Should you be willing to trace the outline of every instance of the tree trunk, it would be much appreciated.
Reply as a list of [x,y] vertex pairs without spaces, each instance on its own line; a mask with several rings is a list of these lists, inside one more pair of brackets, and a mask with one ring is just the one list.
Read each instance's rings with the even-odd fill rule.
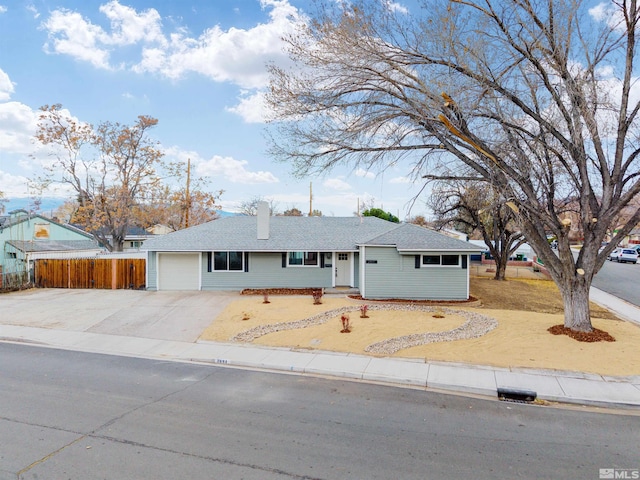
[[491,252],[493,256],[496,267],[496,271],[495,273],[494,280],[506,280],[506,269],[508,264],[509,256],[509,249],[502,248],[498,249],[495,249],[495,252]]
[[495,258],[496,270],[494,280],[502,280],[502,281],[506,280],[506,270],[508,262],[503,259],[497,257]]
[[574,331],[587,332],[591,332],[593,328],[591,323],[589,297],[590,282],[588,282],[583,278],[577,278],[558,284],[560,289],[564,304],[564,326]]

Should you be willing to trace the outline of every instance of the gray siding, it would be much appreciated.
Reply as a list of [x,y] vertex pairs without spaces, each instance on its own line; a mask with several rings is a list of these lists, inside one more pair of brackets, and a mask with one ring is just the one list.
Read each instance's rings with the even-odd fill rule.
[[157,252],[148,252],[147,265],[147,290],[157,290]]
[[308,267],[282,267],[282,253],[267,253],[253,252],[249,253],[249,263],[248,272],[222,272],[216,271],[207,273],[207,253],[203,251],[202,268],[202,290],[237,290],[248,288],[327,288],[332,286],[332,268]]
[[355,252],[357,253],[354,253],[354,286],[355,288],[359,288],[360,284],[360,266],[359,253]]
[[[394,247],[365,247],[365,261],[377,261],[377,263],[365,263],[365,298],[396,298],[442,300],[467,300],[467,280],[468,270],[461,267],[427,267],[415,268],[415,255],[400,255]],[[432,252],[422,252],[427,254]],[[452,254],[456,252],[446,252]]]

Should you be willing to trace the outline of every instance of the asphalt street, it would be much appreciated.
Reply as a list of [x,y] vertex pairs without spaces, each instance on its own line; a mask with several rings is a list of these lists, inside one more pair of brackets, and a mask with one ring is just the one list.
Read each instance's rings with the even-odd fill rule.
[[640,417],[633,412],[601,413],[583,409],[554,408],[461,397],[417,390],[191,364],[82,353],[13,344],[0,344],[2,367],[0,371],[0,479],[201,479],[486,479],[507,478],[544,479],[599,479],[599,468],[639,469]]
[[595,276],[592,285],[597,288],[640,307],[640,264],[621,263],[606,261],[602,268]]

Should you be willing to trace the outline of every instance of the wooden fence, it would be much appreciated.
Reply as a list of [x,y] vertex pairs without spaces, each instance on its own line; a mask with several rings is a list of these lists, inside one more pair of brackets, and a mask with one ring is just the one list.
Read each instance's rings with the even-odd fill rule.
[[113,259],[95,258],[81,258],[79,259],[39,259],[34,262],[34,279],[36,287],[61,288],[132,289],[145,289],[145,269],[146,259],[117,258]]

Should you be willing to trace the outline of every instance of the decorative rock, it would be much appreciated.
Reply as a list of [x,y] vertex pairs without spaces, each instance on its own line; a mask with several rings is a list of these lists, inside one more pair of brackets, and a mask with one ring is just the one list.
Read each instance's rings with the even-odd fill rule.
[[[443,312],[449,315],[458,315],[467,319],[464,324],[454,329],[443,332],[432,332],[413,334],[387,339],[365,347],[365,351],[377,354],[393,354],[400,350],[430,343],[467,339],[480,337],[497,327],[498,323],[495,319],[478,313],[449,308],[437,308],[415,304],[391,304],[377,305],[369,305],[369,310],[384,310],[434,312]],[[240,333],[232,337],[230,341],[247,343],[265,335],[281,331],[305,328],[310,326],[323,324],[331,319],[346,313],[360,310],[360,306],[347,306],[327,311],[299,321],[278,323],[259,326]]]

